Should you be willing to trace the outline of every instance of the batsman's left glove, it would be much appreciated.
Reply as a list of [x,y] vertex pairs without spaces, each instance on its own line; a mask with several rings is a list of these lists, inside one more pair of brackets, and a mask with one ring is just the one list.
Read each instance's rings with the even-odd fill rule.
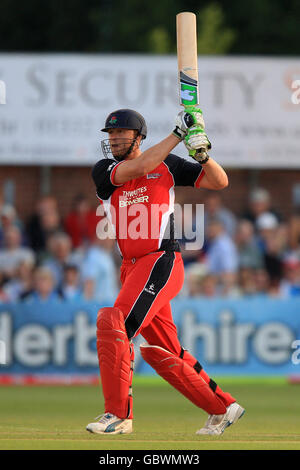
[[201,109],[194,106],[185,106],[184,111],[179,112],[176,118],[175,124],[175,128],[173,132],[179,139],[183,140],[186,136],[188,131],[192,126],[196,125],[200,127],[204,130],[205,126],[202,111]]
[[184,139],[184,143],[189,152],[189,156],[190,156],[198,162],[202,164],[207,162],[209,158],[208,152],[211,148],[211,144],[205,132],[200,126],[194,125],[188,129],[187,135]]

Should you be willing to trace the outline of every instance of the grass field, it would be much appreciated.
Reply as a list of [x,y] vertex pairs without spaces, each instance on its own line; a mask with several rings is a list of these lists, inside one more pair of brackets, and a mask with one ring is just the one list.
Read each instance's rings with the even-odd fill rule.
[[207,415],[193,405],[159,378],[147,378],[135,377],[134,382],[134,431],[131,435],[103,436],[89,434],[85,429],[86,424],[102,411],[103,403],[100,388],[94,386],[24,387],[18,386],[4,387],[0,388],[0,407],[1,411],[0,434],[0,449],[28,449],[39,450],[48,449],[89,450],[131,450],[135,449],[150,450],[184,449],[203,450],[247,450],[258,449],[275,450],[300,449],[300,414],[299,385],[288,385],[283,379],[265,380],[218,379],[218,382],[225,391],[230,391],[247,410],[244,416],[237,424],[227,429],[222,436],[197,436],[194,432],[204,424]]

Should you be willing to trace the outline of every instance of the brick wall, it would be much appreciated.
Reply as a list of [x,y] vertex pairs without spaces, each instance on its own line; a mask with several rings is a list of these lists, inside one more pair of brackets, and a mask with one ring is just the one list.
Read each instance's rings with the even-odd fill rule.
[[[15,184],[15,203],[19,216],[24,220],[33,212],[36,202],[43,191],[43,185],[50,183],[51,192],[58,200],[62,217],[70,210],[73,197],[79,193],[84,193],[90,200],[92,205],[96,208],[97,202],[94,186],[91,177],[91,167],[52,167],[50,171],[50,179],[48,180],[44,170],[37,166],[16,167],[12,166],[1,166],[0,171],[0,187],[3,196],[4,190],[4,184],[8,179]],[[230,208],[238,215],[243,212],[247,202],[247,197],[251,188],[255,185],[265,187],[271,193],[274,207],[287,218],[293,211],[292,192],[293,185],[300,182],[300,170],[263,170],[257,171],[241,169],[237,170],[226,170],[229,177],[229,186],[221,192],[225,205]],[[203,202],[206,190],[197,191],[192,188],[177,188],[177,198],[186,202]]]

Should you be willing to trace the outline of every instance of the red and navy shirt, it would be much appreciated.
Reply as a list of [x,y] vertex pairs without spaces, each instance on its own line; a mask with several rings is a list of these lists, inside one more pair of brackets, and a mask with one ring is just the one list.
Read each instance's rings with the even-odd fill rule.
[[202,166],[198,163],[191,162],[170,153],[163,162],[147,174],[118,185],[114,181],[114,177],[117,167],[125,162],[117,162],[112,159],[103,159],[97,162],[92,171],[92,176],[97,189],[97,195],[104,207],[105,212],[114,229],[120,252],[124,259],[138,258],[152,252],[159,251],[180,251],[179,244],[174,238],[174,186],[192,186],[198,188],[204,173]]

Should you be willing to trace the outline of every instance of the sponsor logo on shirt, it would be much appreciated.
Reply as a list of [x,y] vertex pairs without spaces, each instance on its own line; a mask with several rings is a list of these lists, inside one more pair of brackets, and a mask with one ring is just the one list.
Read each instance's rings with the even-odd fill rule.
[[137,196],[146,191],[147,191],[147,187],[145,186],[141,187],[140,187],[134,190],[128,191],[123,190],[123,196],[129,197],[136,196]]
[[147,174],[147,179],[155,179],[160,177],[162,175],[158,173],[149,173],[151,174]]
[[143,195],[145,196],[141,196],[134,199],[120,200],[119,203],[119,207],[125,207],[134,204],[139,203],[148,202],[149,196]]
[[143,195],[144,192],[147,191],[147,187],[143,186],[138,188],[134,190],[128,191],[124,190],[119,202],[119,207],[125,207],[134,204],[139,203],[148,202],[149,198],[149,196]]

